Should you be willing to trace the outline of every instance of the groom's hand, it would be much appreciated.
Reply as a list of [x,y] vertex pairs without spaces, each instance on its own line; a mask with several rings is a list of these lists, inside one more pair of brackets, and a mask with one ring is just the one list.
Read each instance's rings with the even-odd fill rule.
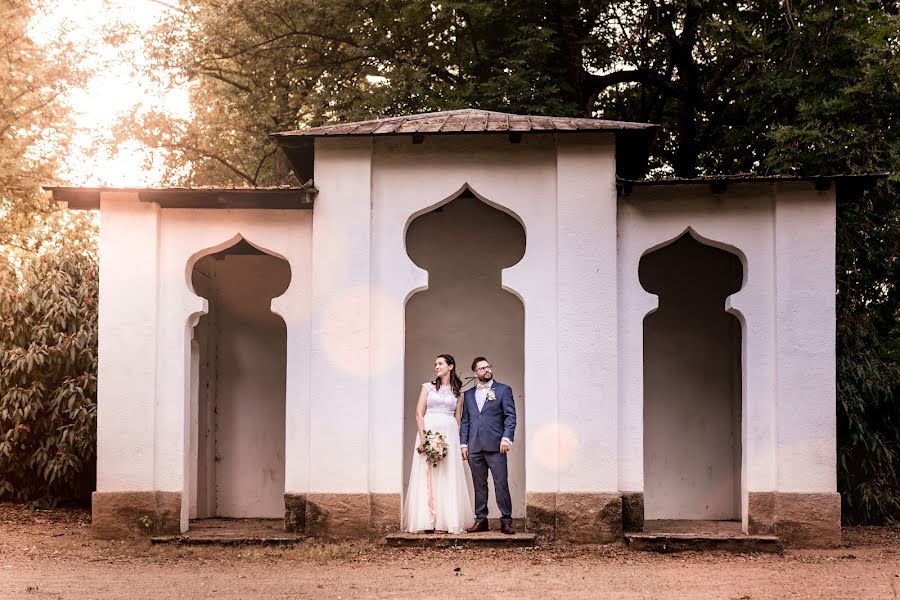
[[463,447],[462,446],[461,451],[462,460],[466,461],[467,459],[468,461],[468,449],[467,447]]
[[501,441],[501,442],[499,450],[501,454],[505,454],[509,451],[511,446],[509,442],[505,440]]

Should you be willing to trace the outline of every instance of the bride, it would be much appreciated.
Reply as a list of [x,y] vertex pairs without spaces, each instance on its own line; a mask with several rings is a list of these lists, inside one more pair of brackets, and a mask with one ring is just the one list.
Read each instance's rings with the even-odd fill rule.
[[[448,354],[442,354],[435,359],[436,380],[422,384],[416,411],[416,419],[418,434],[402,516],[402,530],[408,532],[431,531],[444,531],[454,534],[461,533],[473,524],[473,508],[460,451],[459,428],[462,411],[461,381],[456,372],[456,364],[454,358]],[[423,441],[426,430],[443,434],[448,445],[447,455],[433,467],[418,450]]]

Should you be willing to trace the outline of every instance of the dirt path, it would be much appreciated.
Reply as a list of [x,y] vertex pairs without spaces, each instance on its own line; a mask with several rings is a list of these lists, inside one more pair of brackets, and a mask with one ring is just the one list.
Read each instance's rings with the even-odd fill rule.
[[309,598],[317,600],[336,598],[464,598],[472,600],[534,598],[667,598],[761,599],[766,598],[897,598],[900,593],[900,528],[848,528],[842,548],[824,551],[792,551],[782,555],[732,555],[713,553],[656,554],[631,552],[618,545],[595,547],[559,547],[530,550],[395,550],[367,544],[304,544],[288,548],[229,548],[153,546],[147,542],[108,542],[92,538],[85,511],[32,513],[20,507],[0,504],[0,598]]

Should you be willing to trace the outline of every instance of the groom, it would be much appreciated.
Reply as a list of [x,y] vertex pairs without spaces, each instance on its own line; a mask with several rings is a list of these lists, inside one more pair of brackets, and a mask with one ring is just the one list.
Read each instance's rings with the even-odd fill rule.
[[476,388],[465,391],[460,430],[460,440],[462,459],[468,461],[472,473],[475,493],[475,524],[465,531],[472,533],[488,530],[488,512],[487,501],[488,495],[487,478],[489,469],[494,482],[496,501],[501,513],[501,533],[513,534],[511,511],[512,507],[507,477],[507,454],[511,448],[516,424],[515,406],[511,387],[493,380],[492,367],[485,357],[478,357],[471,364],[477,380]]

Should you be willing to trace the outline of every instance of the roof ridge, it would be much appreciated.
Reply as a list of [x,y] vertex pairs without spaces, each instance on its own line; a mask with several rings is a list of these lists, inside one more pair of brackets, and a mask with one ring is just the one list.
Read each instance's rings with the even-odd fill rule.
[[[642,130],[656,128],[653,124],[607,120],[584,117],[537,115],[526,115],[468,107],[464,108],[341,123],[330,123],[303,129],[273,133],[272,137],[279,138],[301,136],[343,136],[366,135],[471,133],[496,133],[509,130],[511,120],[522,120],[524,126],[516,130],[521,132],[534,131],[601,131]],[[451,117],[462,117],[462,128],[450,127]],[[483,124],[470,118],[476,115],[483,116]],[[500,127],[501,122],[507,127]]]

